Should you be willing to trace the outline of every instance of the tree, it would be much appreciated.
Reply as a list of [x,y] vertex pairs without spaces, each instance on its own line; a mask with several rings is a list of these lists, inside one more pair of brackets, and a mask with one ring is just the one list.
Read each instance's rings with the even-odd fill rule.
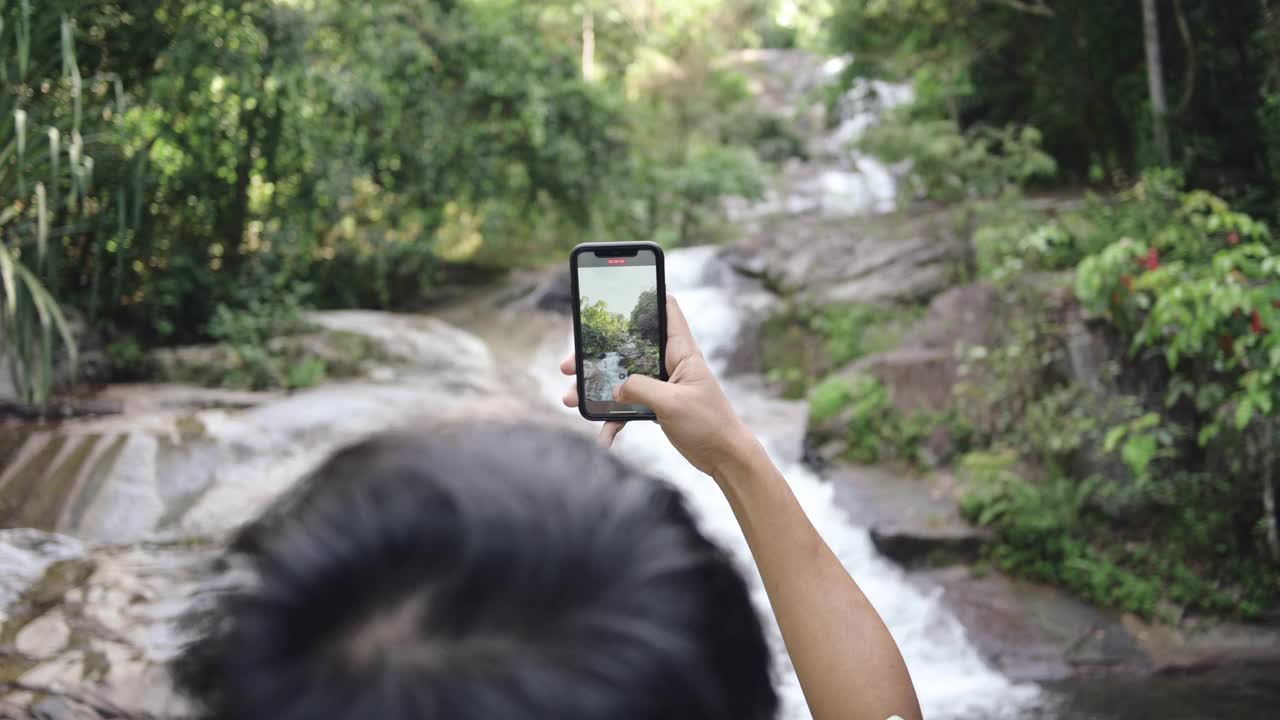
[[1167,122],[1168,111],[1162,64],[1159,31],[1159,18],[1155,0],[1142,0],[1144,36],[1146,57],[1147,80],[1152,112],[1153,133],[1156,150],[1161,164],[1168,166],[1171,162],[1171,153]]
[[659,311],[656,289],[651,288],[641,293],[630,315],[630,333],[648,344],[655,344],[660,342]]
[[[1137,176],[1145,163],[1163,162],[1163,148],[1151,139],[1155,115],[1164,118],[1171,158],[1176,158],[1189,183],[1249,197],[1250,212],[1274,212],[1276,192],[1266,155],[1268,148],[1280,148],[1280,99],[1275,99],[1274,82],[1280,22],[1267,22],[1265,6],[1258,2],[1221,3],[1208,0],[1183,0],[1158,7],[1167,27],[1177,29],[1175,42],[1167,32],[1155,56],[1166,101],[1154,98],[1148,84],[1143,3],[1108,0],[1057,0],[1033,3],[1023,0],[838,0],[830,28],[834,47],[853,56],[845,79],[870,76],[914,81],[917,97],[908,112],[914,120],[958,118],[961,129],[1029,125],[1043,132],[1043,149],[1056,159],[1062,180],[1070,183],[1120,181]],[[1272,167],[1280,167],[1280,150],[1272,150]],[[1169,126],[1176,115],[1176,134]]]
[[623,314],[611,312],[603,300],[592,301],[584,296],[581,300],[581,311],[580,316],[584,355],[591,357],[598,357],[606,353],[615,351],[626,341],[627,331],[627,322]]

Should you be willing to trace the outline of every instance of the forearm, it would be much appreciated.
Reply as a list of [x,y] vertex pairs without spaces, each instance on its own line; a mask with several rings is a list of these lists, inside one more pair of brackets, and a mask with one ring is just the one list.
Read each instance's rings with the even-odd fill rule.
[[921,716],[914,688],[897,646],[881,618],[813,526],[786,481],[754,438],[744,439],[735,459],[713,474],[727,496],[752,551],[800,683],[815,720],[883,720],[894,715],[913,720]]

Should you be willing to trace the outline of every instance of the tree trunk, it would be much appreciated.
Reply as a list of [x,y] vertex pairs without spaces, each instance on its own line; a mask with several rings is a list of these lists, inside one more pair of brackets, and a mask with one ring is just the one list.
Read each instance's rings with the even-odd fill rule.
[[1274,469],[1272,457],[1274,452],[1273,436],[1274,424],[1266,419],[1264,427],[1264,439],[1262,449],[1262,469],[1264,522],[1267,541],[1273,560],[1280,563],[1280,527],[1278,529]]
[[584,10],[582,21],[582,74],[584,81],[589,83],[594,81],[596,77],[595,62],[594,63],[595,45],[594,16],[591,9]]
[[1142,0],[1148,84],[1151,103],[1155,147],[1161,163],[1166,166],[1171,164],[1171,153],[1167,122],[1168,112],[1161,58],[1158,15],[1155,0]]

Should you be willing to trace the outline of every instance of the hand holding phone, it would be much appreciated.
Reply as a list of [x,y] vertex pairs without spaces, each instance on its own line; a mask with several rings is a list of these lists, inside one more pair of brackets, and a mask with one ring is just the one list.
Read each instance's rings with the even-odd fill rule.
[[[645,405],[654,411],[662,430],[677,450],[698,469],[717,479],[754,454],[758,444],[750,431],[735,412],[697,345],[679,305],[673,297],[668,296],[665,303],[667,322],[664,358],[669,381],[662,381],[643,375],[632,376],[617,389],[621,402]],[[603,424],[599,441],[607,448],[625,425],[625,420],[611,420]],[[566,407],[580,407],[580,383],[575,381],[563,396]],[[561,372],[569,377],[578,374],[576,351],[560,363]]]
[[615,399],[615,390],[634,374],[663,380],[667,379],[665,356],[666,316],[664,258],[660,245],[646,242],[632,243],[587,243],[575,247],[570,258],[572,283],[576,370],[580,413],[589,420],[657,419],[653,409],[643,404],[622,402]]

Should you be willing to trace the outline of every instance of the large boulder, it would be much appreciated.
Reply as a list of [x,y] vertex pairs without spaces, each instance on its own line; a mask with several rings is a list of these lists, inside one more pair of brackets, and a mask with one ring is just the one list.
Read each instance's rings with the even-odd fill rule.
[[918,477],[879,467],[841,465],[832,469],[827,476],[833,486],[836,501],[855,523],[867,528],[878,551],[903,566],[911,567],[944,565],[975,560],[989,537],[988,531],[972,527],[958,512],[956,498],[958,485],[954,477],[947,474]]
[[[5,433],[0,452],[0,525],[39,528],[103,542],[137,542],[156,532],[213,533],[224,531],[252,514],[336,448],[376,432],[416,422],[482,416],[493,406],[492,417],[510,417],[526,411],[525,395],[509,383],[483,341],[436,318],[361,311],[314,313],[309,320],[328,333],[359,335],[382,364],[368,368],[364,378],[325,385],[288,395],[243,393],[229,398],[214,393],[215,407],[122,402],[138,409],[118,416],[89,419]],[[140,393],[155,396],[155,388],[139,388]],[[187,399],[199,402],[202,393]]]
[[773,290],[812,306],[857,302],[914,302],[930,298],[948,287],[959,276],[966,261],[967,243],[949,209],[919,212],[831,218],[794,215],[768,218],[747,229],[747,235],[728,255],[729,262],[742,273],[761,278]]
[[903,414],[918,412],[944,412],[952,408],[954,387],[959,378],[961,348],[968,346],[986,346],[996,341],[996,331],[1002,306],[999,292],[989,284],[980,282],[948,289],[933,299],[924,318],[906,334],[899,348],[861,358],[837,372],[836,376],[872,375],[888,387],[895,406]]
[[957,362],[953,352],[941,349],[917,348],[907,347],[873,355],[855,362],[838,375],[870,374],[890,388],[890,395],[896,408],[905,415],[914,412],[943,412],[951,407],[953,390],[957,377]]
[[1054,588],[1013,580],[994,572],[980,573],[965,565],[922,573],[914,577],[925,586],[941,588],[944,603],[966,630],[966,635],[986,661],[1015,680],[1057,680],[1077,675],[1102,674],[1146,674],[1154,670],[1150,659],[1133,636],[1126,630],[1119,615],[1093,607]]
[[942,599],[965,628],[967,636],[985,660],[1013,679],[1044,680],[1105,675],[1135,675],[1237,672],[1251,667],[1280,668],[1280,628],[1228,622],[1187,620],[1178,625],[1154,625],[1129,614],[1096,608],[1055,588],[1009,578],[994,572],[959,566],[914,574],[917,583],[942,590]]
[[986,282],[976,282],[949,288],[932,299],[926,315],[917,326],[910,331],[904,339],[903,345],[952,351],[959,345],[978,346],[988,345],[993,341],[997,322],[1001,309],[1001,296],[995,287]]

